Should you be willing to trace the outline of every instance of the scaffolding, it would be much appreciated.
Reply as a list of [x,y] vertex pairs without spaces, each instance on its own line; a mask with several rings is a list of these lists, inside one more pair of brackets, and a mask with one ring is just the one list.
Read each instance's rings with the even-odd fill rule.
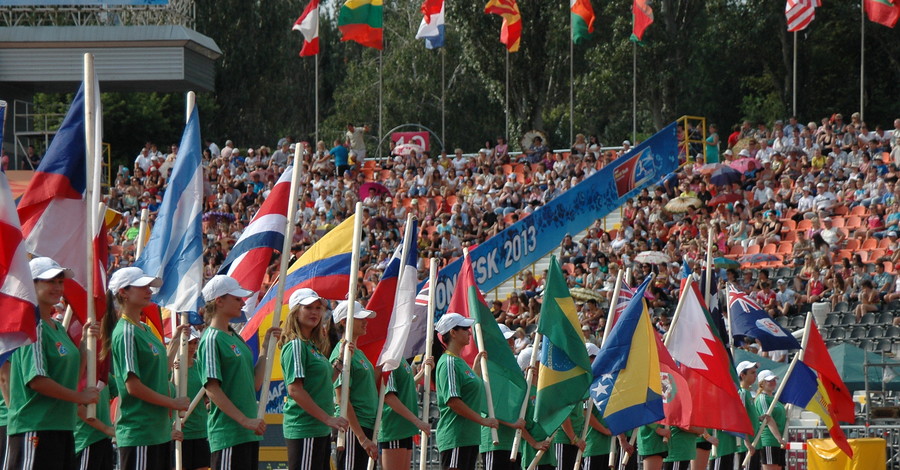
[[169,0],[166,5],[81,5],[77,6],[59,5],[19,6],[0,6],[0,27],[43,26],[154,26],[179,25],[194,29],[196,16],[195,0]]

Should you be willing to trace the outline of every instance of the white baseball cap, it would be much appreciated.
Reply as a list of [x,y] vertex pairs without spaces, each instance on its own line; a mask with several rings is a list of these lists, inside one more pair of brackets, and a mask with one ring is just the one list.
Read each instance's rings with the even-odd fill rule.
[[600,348],[595,344],[590,342],[586,342],[585,345],[587,353],[589,357],[594,357],[600,354]]
[[[341,301],[333,311],[333,319],[336,324],[347,318],[348,315],[349,301]],[[354,313],[353,317],[356,319],[362,319],[374,317],[377,313],[373,311],[365,309],[361,303],[357,301],[358,302],[354,302]]]
[[474,319],[467,318],[458,313],[445,313],[435,325],[435,330],[442,335],[457,327],[462,327],[466,328],[471,327],[474,323]]
[[73,278],[73,271],[70,269],[61,267],[56,261],[48,257],[38,257],[30,260],[29,264],[33,280],[49,280],[54,278],[63,273],[64,278]]
[[190,329],[190,335],[188,339],[189,341],[196,340],[200,340],[202,337],[202,333],[193,326],[191,326]]
[[138,267],[128,267],[117,270],[111,277],[108,286],[111,292],[116,293],[121,289],[133,286],[138,287],[143,287],[147,286],[154,287],[160,287],[162,284],[162,280],[156,277],[150,276],[145,273]]
[[288,304],[291,310],[300,305],[308,306],[317,301],[321,301],[321,297],[313,289],[307,288],[301,288],[291,294]]
[[737,365],[736,370],[737,373],[740,374],[747,370],[755,367],[757,368],[759,367],[759,363],[754,362],[750,361],[742,361]]
[[525,370],[531,365],[531,361],[533,353],[533,346],[528,346],[519,353],[517,357],[517,362],[521,370]]
[[507,339],[507,340],[511,338],[515,335],[515,331],[511,330],[507,325],[503,324],[499,324],[499,328],[505,339]]
[[232,295],[236,297],[243,298],[250,296],[253,292],[242,288],[237,280],[227,275],[216,275],[208,281],[202,290],[202,296],[206,302],[210,302],[224,295]]
[[770,370],[763,370],[758,373],[758,383],[776,380],[777,376]]

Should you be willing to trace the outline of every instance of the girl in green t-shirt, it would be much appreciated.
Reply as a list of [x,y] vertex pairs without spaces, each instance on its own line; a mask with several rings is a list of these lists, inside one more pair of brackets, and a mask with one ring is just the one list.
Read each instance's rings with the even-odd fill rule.
[[638,431],[638,453],[642,457],[643,467],[646,470],[661,470],[663,466],[663,461],[668,453],[668,447],[664,439],[670,439],[671,433],[669,428],[658,423],[654,423],[641,426]]
[[776,402],[771,415],[767,414],[768,410],[774,399],[773,395],[777,387],[777,378],[769,369],[758,372],[758,393],[755,400],[757,413],[764,421],[764,427],[761,433],[759,453],[762,470],[781,470],[786,464],[786,453],[784,447],[786,443],[783,437],[786,424],[786,410],[782,403]]
[[348,428],[348,420],[334,415],[335,411],[333,383],[340,371],[338,362],[331,364],[327,358],[328,341],[322,324],[327,319],[325,315],[325,301],[312,289],[300,288],[289,297],[289,312],[284,322],[284,330],[279,342],[281,349],[281,365],[288,396],[284,406],[283,432],[287,448],[288,468],[292,470],[328,470],[330,466],[331,442],[330,438],[332,428],[344,431]]
[[[421,431],[430,436],[431,428],[428,423],[418,418],[418,402],[416,388],[416,383],[420,378],[422,374],[414,375],[411,367],[405,359],[401,359],[399,366],[390,372],[386,383],[385,402],[378,441],[382,454],[382,466],[384,470],[406,470],[410,468],[413,446],[413,437]],[[425,364],[433,366],[433,357],[427,357]]]
[[[201,402],[193,410],[191,414],[183,424],[182,431],[183,436],[182,447],[182,468],[186,470],[204,469],[210,467],[211,455],[207,429],[208,413],[205,403]],[[180,342],[180,334],[189,334],[187,357],[187,397],[196,397],[205,383],[202,377],[202,368],[197,359],[201,333],[193,327],[186,324],[184,330],[180,327],[175,336],[169,344],[171,351],[177,352]]]

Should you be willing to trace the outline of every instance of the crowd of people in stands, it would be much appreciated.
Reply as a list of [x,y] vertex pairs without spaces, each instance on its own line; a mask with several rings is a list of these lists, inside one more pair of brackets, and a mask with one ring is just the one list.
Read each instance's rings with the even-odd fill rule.
[[[795,117],[783,122],[738,125],[721,141],[713,124],[705,139],[682,145],[683,165],[654,186],[644,189],[621,208],[621,222],[612,229],[601,219],[581,234],[565,237],[557,251],[571,286],[599,294],[578,304],[587,336],[602,334],[605,306],[619,270],[630,268],[629,285],[638,285],[651,271],[655,276],[648,293],[651,306],[658,309],[657,328],[666,329],[667,311],[677,301],[683,263],[698,274],[705,264],[707,235],[712,227],[713,255],[721,283],[729,282],[755,300],[774,317],[787,317],[806,311],[813,303],[826,302],[832,310],[855,312],[857,321],[900,300],[900,277],[896,268],[900,254],[900,144],[900,118],[894,121],[890,130],[869,126],[854,114],[848,123],[839,114],[802,126]],[[428,258],[438,258],[443,265],[462,255],[462,248],[485,240],[552,200],[631,149],[627,140],[619,150],[603,150],[597,138],[578,135],[568,152],[554,152],[537,138],[523,153],[515,153],[502,138],[470,155],[460,149],[434,154],[412,151],[382,159],[365,158],[365,126],[348,126],[345,139],[336,140],[330,149],[322,140],[313,145],[283,137],[273,151],[266,146],[241,148],[229,140],[221,147],[208,140],[204,149],[206,273],[211,278],[293,157],[296,144],[302,146],[303,171],[293,237],[295,256],[349,216],[358,200],[364,204],[361,295],[365,300],[398,243],[406,214],[413,213],[420,220],[419,248],[423,275]],[[126,215],[114,233],[114,267],[132,264],[141,208],[157,212],[178,150],[173,144],[167,154],[148,142],[130,167],[120,167],[107,199],[109,207]],[[537,322],[543,273],[523,272],[515,293],[494,303],[495,315],[510,327],[524,329]],[[645,251],[661,252],[669,261],[650,264],[635,261]],[[698,138],[701,128],[679,129],[679,139]],[[737,174],[721,179],[727,165],[741,169]],[[687,207],[676,210],[669,204],[676,199],[688,201]],[[366,182],[381,185],[359,193]]]

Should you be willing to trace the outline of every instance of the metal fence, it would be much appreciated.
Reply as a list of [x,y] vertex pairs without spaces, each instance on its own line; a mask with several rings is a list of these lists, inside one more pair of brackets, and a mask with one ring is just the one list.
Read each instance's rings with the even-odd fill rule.
[[[887,455],[886,470],[900,470],[900,425],[870,425],[868,426],[841,426],[849,439],[860,438],[884,438],[887,442]],[[809,439],[821,438],[825,437],[826,428],[820,427],[792,427],[788,429],[788,442],[805,442]],[[806,470],[808,465],[806,450],[787,450],[787,470]]]

